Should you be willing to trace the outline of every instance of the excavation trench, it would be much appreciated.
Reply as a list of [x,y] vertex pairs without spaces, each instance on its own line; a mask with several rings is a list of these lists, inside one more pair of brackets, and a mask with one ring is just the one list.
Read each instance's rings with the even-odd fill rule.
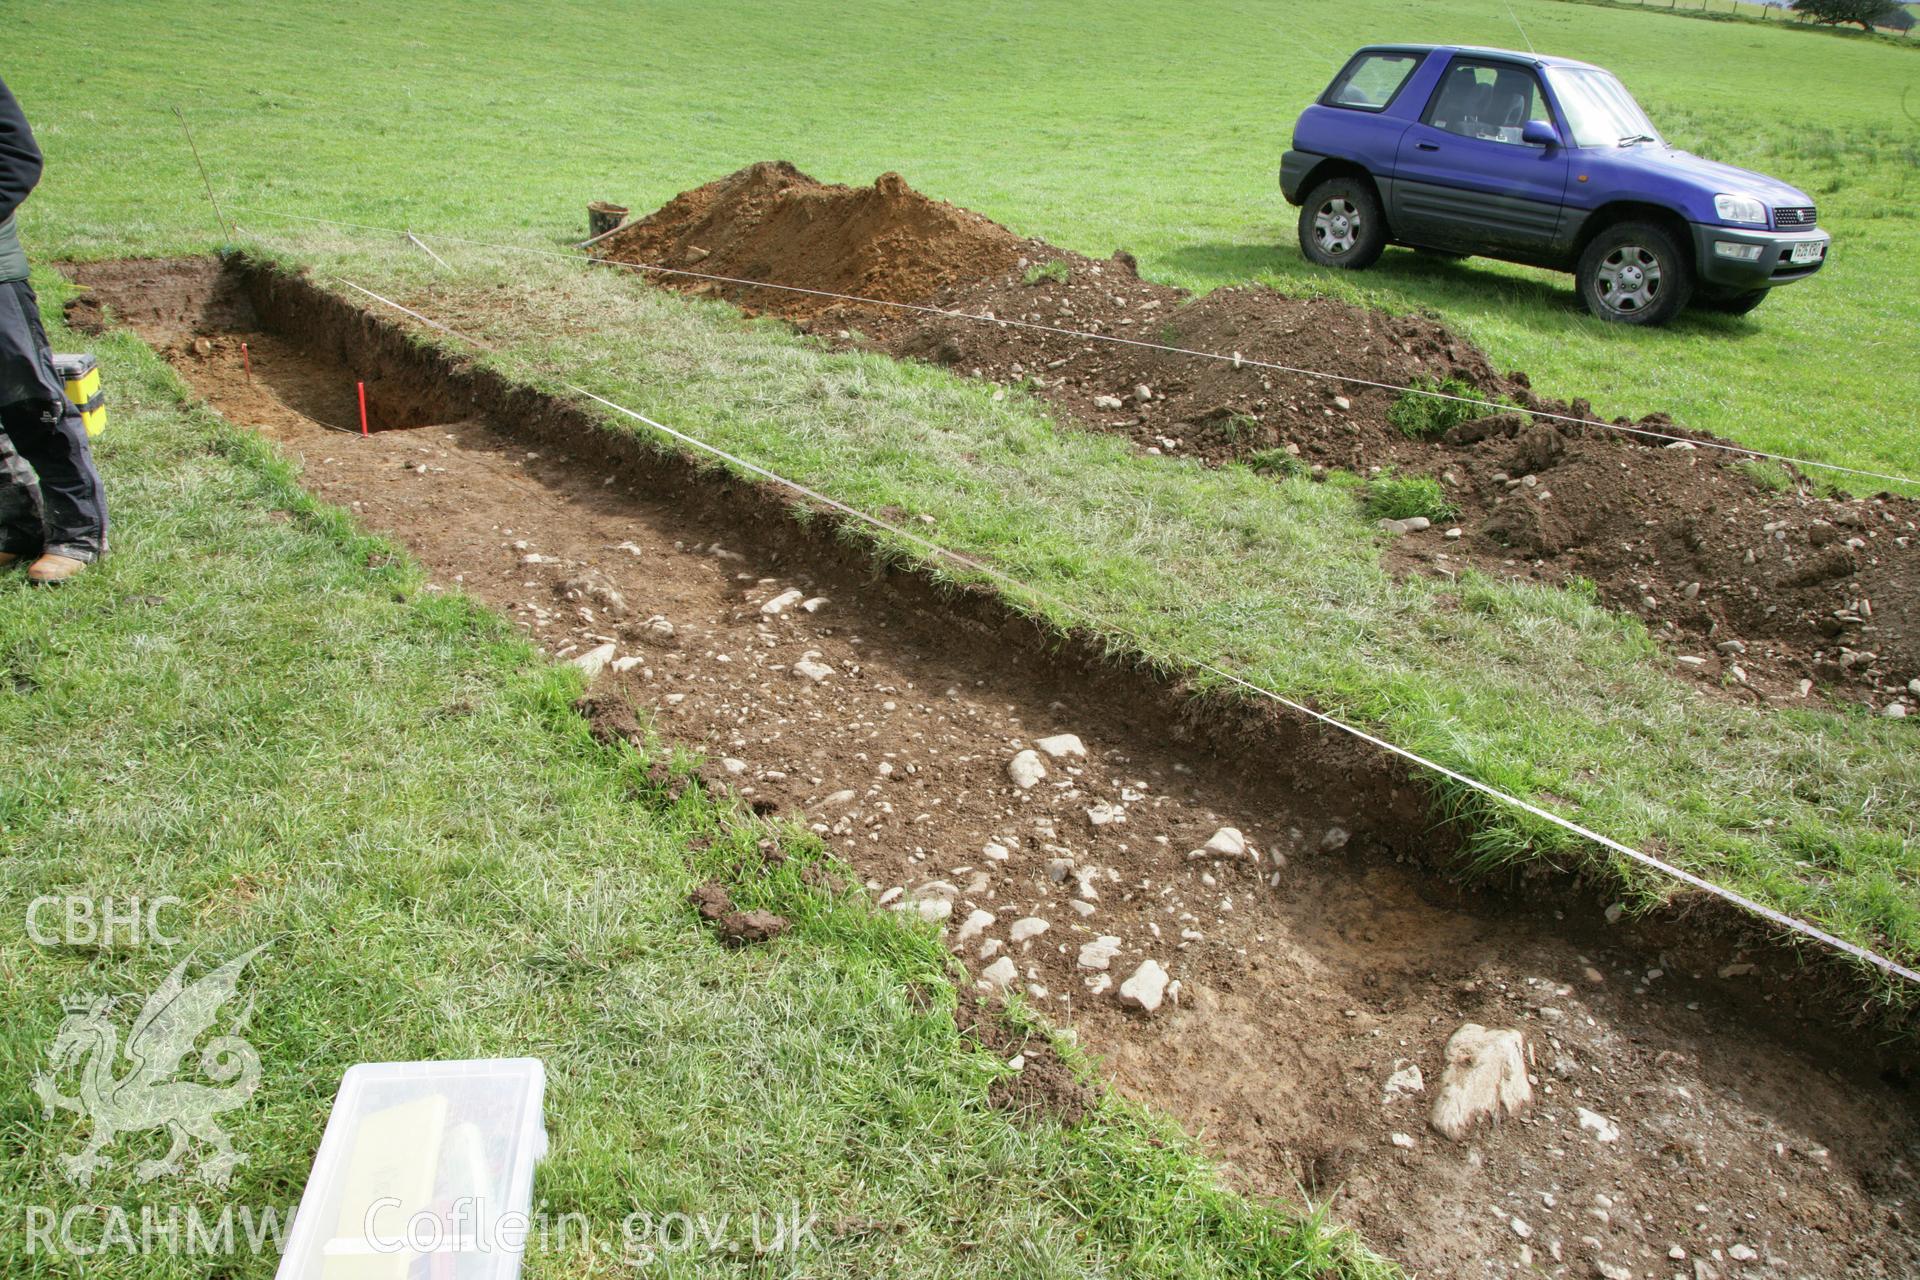
[[[297,458],[308,488],[408,547],[442,588],[461,589],[517,620],[549,651],[564,658],[610,642],[627,662],[595,685],[599,705],[632,704],[668,739],[708,752],[749,801],[808,825],[878,893],[944,879],[958,889],[949,937],[975,908],[997,919],[957,951],[975,975],[995,944],[1044,1011],[1079,1034],[1119,1089],[1169,1113],[1208,1143],[1249,1191],[1325,1197],[1377,1245],[1423,1275],[1594,1275],[1596,1261],[1646,1274],[1742,1275],[1741,1249],[1794,1275],[1911,1275],[1920,1257],[1907,1217],[1918,1131],[1900,1079],[1854,1038],[1780,1012],[1810,979],[1722,918],[1604,926],[1597,901],[1573,884],[1471,894],[1429,870],[1448,853],[1420,784],[1355,741],[1248,706],[1205,699],[1081,643],[1045,634],[986,594],[945,592],[911,571],[879,567],[820,520],[796,522],[788,499],[609,428],[584,412],[418,346],[405,332],[298,278],[204,260],[89,264],[73,272],[90,289],[73,318],[98,320],[101,303],[155,346],[214,408]],[[1529,1115],[1454,1145],[1424,1124],[1448,1035],[1467,1020],[1527,1034],[1539,1096]],[[1181,981],[1180,999],[1151,1018],[1128,1013],[1079,961],[1081,945],[1113,937],[1112,983],[1151,956]],[[1026,792],[1008,781],[1008,757],[1039,737],[1076,733],[1088,754],[1049,761],[1050,777]],[[1241,828],[1262,861],[1188,858],[1219,826]],[[356,383],[367,383],[374,435],[340,429]],[[1580,1108],[1618,1125],[1610,1142],[1580,1124]],[[1411,1064],[1425,1075],[1424,1092],[1388,1088]],[[1047,931],[1014,943],[1012,924],[1044,918]],[[1090,823],[1102,804],[1124,809],[1124,822]],[[818,683],[801,673],[814,660],[834,671]]]

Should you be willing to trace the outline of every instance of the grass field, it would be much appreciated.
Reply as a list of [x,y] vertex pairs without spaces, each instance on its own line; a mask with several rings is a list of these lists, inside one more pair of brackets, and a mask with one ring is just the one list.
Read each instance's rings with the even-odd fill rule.
[[[15,745],[0,791],[0,913],[15,923],[39,894],[181,898],[163,918],[180,947],[42,948],[16,924],[0,932],[7,996],[0,1065],[11,1085],[0,1103],[0,1269],[10,1276],[270,1276],[275,1256],[77,1258],[30,1251],[20,1217],[31,1206],[175,1206],[292,1207],[342,1071],[357,1060],[539,1055],[547,1063],[553,1150],[536,1190],[552,1216],[579,1214],[588,1234],[530,1251],[529,1276],[696,1274],[803,1276],[1386,1275],[1335,1229],[1222,1195],[1178,1135],[1111,1101],[1073,1129],[988,1108],[985,1089],[1007,1066],[958,1040],[943,950],[933,935],[803,885],[808,840],[781,871],[735,889],[738,902],[787,913],[795,932],[749,952],[722,949],[683,902],[690,886],[735,864],[767,830],[714,807],[695,786],[673,801],[632,750],[600,747],[570,710],[578,675],[548,666],[496,616],[426,589],[416,569],[302,494],[264,445],[181,401],[182,389],[155,357],[125,336],[99,345],[114,380],[116,425],[104,451],[117,505],[119,554],[60,593],[0,589],[0,735]],[[133,1007],[191,952],[191,974],[264,943],[243,987],[256,1004],[246,1033],[264,1063],[259,1094],[222,1119],[248,1161],[225,1192],[181,1178],[139,1185],[133,1163],[165,1146],[153,1135],[124,1137],[88,1191],[70,1185],[55,1161],[81,1147],[84,1124],[44,1117],[27,1083],[45,1063],[69,991],[123,994]],[[627,1214],[705,1213],[726,1244],[749,1241],[748,1218],[797,1204],[819,1215],[814,1247],[753,1262],[697,1250],[642,1269],[624,1264]],[[75,1229],[83,1245],[104,1230],[97,1215]]]
[[[1514,3],[1535,45],[1615,65],[1679,141],[1798,180],[1818,195],[1842,247],[1829,271],[1742,321],[1702,318],[1656,334],[1601,329],[1576,312],[1565,281],[1523,269],[1391,257],[1366,277],[1330,278],[1301,263],[1272,176],[1290,121],[1352,45],[1377,37],[1519,43],[1504,4],[1451,0],[1413,12],[1372,0],[1332,13],[1246,4],[1081,7],[768,4],[520,7],[340,5],[224,13],[165,0],[140,6],[10,5],[22,49],[3,70],[38,126],[51,166],[22,230],[38,257],[202,251],[220,240],[169,106],[188,110],[222,199],[289,258],[420,294],[507,346],[507,372],[537,380],[558,369],[863,505],[935,514],[944,537],[1109,620],[1109,636],[1170,665],[1205,658],[1357,718],[1437,757],[1905,958],[1920,955],[1912,727],[1821,710],[1755,714],[1675,682],[1644,631],[1579,593],[1488,582],[1394,581],[1344,490],[1140,458],[937,371],[829,352],[729,313],[560,264],[457,251],[454,281],[406,247],[289,231],[256,210],[290,210],[554,247],[577,235],[589,197],[646,207],[749,161],[783,155],[821,178],[865,182],[881,171],[1077,250],[1133,249],[1148,274],[1202,288],[1250,279],[1445,315],[1550,395],[1587,395],[1606,413],[1660,410],[1760,446],[1920,474],[1920,374],[1911,357],[1920,283],[1889,265],[1909,237],[1917,134],[1900,94],[1920,62],[1874,43],[1541,0]],[[1079,1130],[1014,1125],[982,1102],[994,1063],[956,1050],[938,946],[776,876],[755,889],[802,927],[767,951],[721,953],[680,906],[685,889],[752,839],[694,798],[667,805],[633,757],[594,746],[564,708],[574,690],[490,616],[424,590],[417,572],[306,499],[262,448],[191,408],[152,355],[122,336],[103,344],[117,423],[105,454],[119,553],[70,592],[0,592],[8,738],[37,748],[0,791],[6,911],[68,886],[102,894],[162,883],[188,900],[195,943],[223,956],[263,941],[255,1032],[273,1092],[245,1120],[239,1199],[290,1200],[343,1065],[364,1058],[540,1051],[569,1126],[542,1193],[606,1226],[635,1201],[741,1213],[805,1186],[851,1224],[808,1274],[1300,1274],[1351,1247],[1323,1226],[1220,1196],[1184,1147],[1112,1103]],[[14,1079],[30,1076],[74,987],[151,990],[171,957],[43,951],[8,934],[0,958],[15,994],[0,1050]],[[71,1201],[52,1161],[69,1136],[16,1089],[1,1108],[0,1180],[9,1204]],[[1473,810],[1482,860],[1593,858],[1545,829]],[[1821,94],[1779,110],[1781,64]],[[533,1275],[576,1275],[601,1259],[547,1256]],[[96,1196],[133,1197],[124,1168]]]
[[[1906,49],[1754,24],[1678,21],[1656,11],[1524,0],[1442,0],[1416,8],[1374,0],[1331,8],[1143,0],[1105,10],[991,3],[944,9],[884,0],[851,13],[815,0],[775,0],[720,9],[684,0],[614,9],[576,2],[517,8],[418,3],[401,23],[367,0],[231,14],[176,0],[143,3],[135,30],[120,9],[18,0],[8,11],[22,47],[5,72],[38,124],[54,165],[23,221],[42,253],[116,254],[204,247],[214,235],[171,105],[190,112],[217,189],[229,202],[552,245],[580,231],[588,198],[614,198],[641,210],[750,161],[786,157],[823,180],[864,182],[891,168],[921,189],[1083,252],[1131,248],[1149,275],[1201,288],[1258,278],[1293,291],[1323,290],[1401,310],[1435,309],[1551,395],[1585,395],[1607,414],[1661,411],[1761,448],[1920,476],[1920,372],[1910,336],[1920,328],[1920,276],[1902,269],[1920,177],[1920,66]],[[1483,262],[1445,263],[1397,252],[1360,277],[1337,277],[1305,265],[1274,177],[1294,117],[1355,45],[1380,38],[1522,46],[1515,16],[1535,46],[1614,67],[1678,144],[1792,180],[1814,194],[1838,243],[1830,268],[1742,319],[1698,316],[1664,332],[1630,332],[1586,319],[1565,277]],[[111,48],[111,57],[72,56],[75,30]],[[1780,67],[1818,94],[1783,90]]]

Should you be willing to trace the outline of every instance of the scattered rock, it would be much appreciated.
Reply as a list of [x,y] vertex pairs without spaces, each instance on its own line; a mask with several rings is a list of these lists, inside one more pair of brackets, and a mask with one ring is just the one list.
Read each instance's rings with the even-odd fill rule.
[[1735,1244],[1728,1249],[1728,1256],[1736,1261],[1749,1262],[1756,1260],[1758,1256],[1757,1252],[1749,1246],[1742,1244]]
[[1403,1095],[1410,1095],[1424,1092],[1424,1077],[1418,1065],[1407,1060],[1397,1060],[1391,1073],[1383,1085],[1383,1104]]
[[778,616],[803,599],[804,593],[798,589],[788,589],[765,602],[759,611],[765,616]]
[[1119,998],[1122,1004],[1150,1014],[1157,1011],[1163,1001],[1169,981],[1169,975],[1154,959],[1147,959],[1120,985]]
[[1123,408],[1123,402],[1117,397],[1109,395],[1095,396],[1093,403],[1096,408],[1105,411],[1117,411]]
[[1233,827],[1221,827],[1209,838],[1203,847],[1204,851],[1218,856],[1237,859],[1247,856],[1247,843],[1242,831]]
[[1620,1133],[1617,1124],[1600,1114],[1583,1107],[1577,1107],[1579,1128],[1591,1133],[1599,1143],[1613,1143],[1619,1139]]
[[1336,825],[1328,828],[1321,841],[1321,849],[1328,851],[1336,851],[1346,846],[1350,839],[1350,833],[1343,827]]
[[1050,926],[1046,920],[1036,917],[1026,917],[1014,922],[1009,928],[1009,941],[1016,945],[1027,941],[1047,931]]
[[1411,1135],[1401,1132],[1395,1132],[1390,1135],[1390,1142],[1395,1147],[1408,1150],[1415,1149],[1416,1141]]
[[809,656],[804,656],[793,664],[791,669],[795,676],[817,683],[823,682],[835,674],[832,667]]
[[1004,990],[1018,979],[1018,971],[1011,957],[1002,956],[981,972],[981,979],[998,989]]
[[583,653],[571,660],[571,664],[582,671],[589,681],[593,680],[613,661],[618,647],[612,643],[605,643]]
[[955,936],[955,947],[964,946],[994,924],[997,918],[993,913],[982,909],[975,909],[968,915],[959,928]]
[[1034,746],[1051,758],[1084,758],[1088,755],[1085,746],[1077,735],[1068,733],[1049,736],[1035,741]]
[[1013,757],[1007,767],[1008,775],[1015,785],[1024,790],[1032,788],[1047,776],[1047,769],[1037,753],[1031,750],[1023,750]]
[[1107,802],[1101,802],[1089,807],[1086,813],[1089,824],[1096,828],[1123,823],[1126,819],[1126,811],[1123,807]]
[[1524,1041],[1518,1030],[1497,1030],[1466,1022],[1451,1036],[1446,1047],[1446,1064],[1430,1116],[1431,1126],[1453,1141],[1461,1141],[1483,1118],[1497,1122],[1503,1114],[1516,1114],[1532,1103],[1532,1090],[1527,1076]]
[[1117,936],[1103,935],[1082,945],[1079,949],[1077,963],[1079,968],[1091,970],[1105,970],[1121,948],[1121,941]]

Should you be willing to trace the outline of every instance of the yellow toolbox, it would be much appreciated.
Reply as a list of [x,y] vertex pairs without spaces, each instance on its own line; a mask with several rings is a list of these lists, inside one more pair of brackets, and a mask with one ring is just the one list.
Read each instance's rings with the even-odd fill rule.
[[97,437],[105,430],[107,417],[97,360],[90,354],[57,354],[53,356],[55,368],[63,382],[66,396],[80,412],[89,438]]

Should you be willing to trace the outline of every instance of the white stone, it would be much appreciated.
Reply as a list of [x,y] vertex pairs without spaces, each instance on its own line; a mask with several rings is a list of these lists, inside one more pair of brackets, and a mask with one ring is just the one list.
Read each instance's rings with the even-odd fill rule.
[[1011,956],[1002,956],[982,971],[980,977],[995,988],[1004,990],[1018,979],[1018,973]]
[[800,606],[806,613],[816,613],[829,602],[829,598],[821,596],[809,598],[803,601]]
[[1728,1249],[1728,1256],[1736,1261],[1749,1262],[1756,1260],[1758,1255],[1755,1250],[1744,1244],[1735,1244]]
[[1123,402],[1117,397],[1109,395],[1095,396],[1093,403],[1097,409],[1108,411],[1117,411],[1123,407]]
[[907,898],[894,905],[893,910],[903,912],[911,912],[930,922],[946,919],[951,915],[953,908],[951,900],[936,897],[932,898]]
[[1036,740],[1033,745],[1050,757],[1057,759],[1070,757],[1077,758],[1085,758],[1088,754],[1081,739],[1075,734],[1063,733]]
[[1047,769],[1037,753],[1031,750],[1023,750],[1013,757],[1007,767],[1009,778],[1021,789],[1031,789],[1047,776]]
[[1083,918],[1089,917],[1096,912],[1096,908],[1093,903],[1080,899],[1074,899],[1069,902],[1070,908]]
[[1105,973],[1099,973],[1088,981],[1087,985],[1090,993],[1094,995],[1099,995],[1110,989],[1112,982],[1111,974]]
[[1497,1120],[1504,1114],[1516,1114],[1532,1103],[1532,1090],[1527,1076],[1524,1040],[1517,1030],[1493,1030],[1474,1023],[1465,1023],[1450,1038],[1446,1047],[1446,1063],[1428,1121],[1435,1129],[1453,1141],[1460,1141],[1482,1119]]
[[996,922],[996,916],[991,912],[981,909],[971,911],[959,928],[955,936],[955,947],[964,946]]
[[746,761],[733,757],[727,757],[722,760],[723,767],[728,774],[737,776],[745,773],[749,767]]
[[983,847],[983,856],[991,861],[1002,862],[1007,861],[1010,855],[1008,849],[998,843],[989,843]]
[[1383,1103],[1402,1095],[1424,1093],[1424,1077],[1418,1065],[1405,1060],[1397,1060],[1394,1069],[1383,1085]]
[[1009,928],[1009,939],[1014,944],[1023,943],[1047,931],[1050,926],[1046,920],[1029,916],[1016,921]]
[[1247,843],[1242,831],[1233,827],[1221,827],[1208,839],[1203,847],[1205,851],[1222,857],[1239,858],[1246,856],[1247,850]]
[[1390,1135],[1390,1142],[1397,1148],[1412,1150],[1416,1145],[1415,1140],[1412,1136],[1402,1132],[1395,1132]]
[[1122,1004],[1150,1014],[1156,1011],[1162,1003],[1169,980],[1167,972],[1153,959],[1147,959],[1120,985],[1119,998]]
[[1338,850],[1346,846],[1350,839],[1350,833],[1343,827],[1336,825],[1329,828],[1324,835],[1321,842],[1321,848],[1328,851]]
[[1580,1128],[1593,1134],[1595,1140],[1601,1143],[1612,1143],[1618,1140],[1620,1132],[1616,1123],[1602,1115],[1583,1107],[1576,1108]]
[[804,656],[793,664],[792,670],[795,675],[815,683],[823,682],[835,674],[831,666]]
[[917,899],[944,898],[950,902],[959,895],[959,888],[952,882],[943,880],[932,880],[924,883],[914,890],[912,896]]
[[582,671],[589,681],[598,676],[613,660],[617,651],[617,646],[612,643],[605,643],[587,651],[571,660],[571,664]]
[[765,616],[778,616],[803,599],[804,593],[798,589],[788,589],[765,602],[759,611]]
[[1121,941],[1117,936],[1103,935],[1079,947],[1077,962],[1079,968],[1091,970],[1105,970],[1121,948]]
[[632,655],[616,659],[611,665],[613,670],[617,673],[625,673],[640,665],[644,659],[638,655]]
[[1107,802],[1099,802],[1086,811],[1089,824],[1096,828],[1124,823],[1126,819],[1126,812],[1123,807]]

